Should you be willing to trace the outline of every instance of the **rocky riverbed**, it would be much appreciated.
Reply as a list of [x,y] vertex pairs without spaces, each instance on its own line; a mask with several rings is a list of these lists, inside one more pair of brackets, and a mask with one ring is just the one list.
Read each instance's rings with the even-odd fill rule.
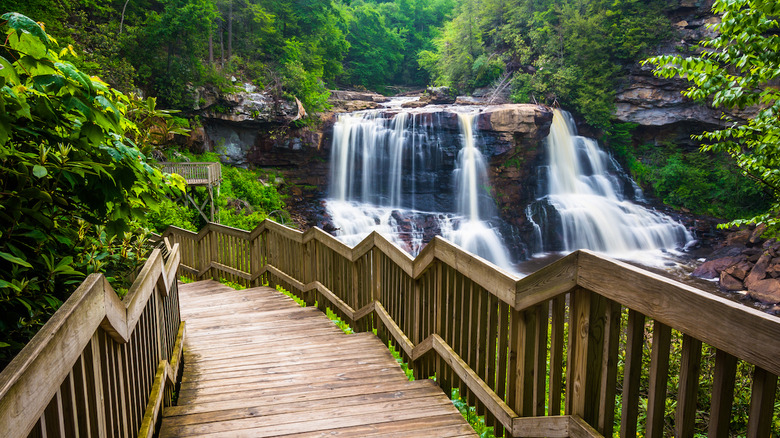
[[772,313],[780,313],[780,254],[780,242],[773,238],[766,238],[762,235],[767,231],[764,225],[748,227],[728,233],[725,241],[720,244],[692,274],[696,277],[706,279],[717,279],[721,289],[746,296],[767,306]]

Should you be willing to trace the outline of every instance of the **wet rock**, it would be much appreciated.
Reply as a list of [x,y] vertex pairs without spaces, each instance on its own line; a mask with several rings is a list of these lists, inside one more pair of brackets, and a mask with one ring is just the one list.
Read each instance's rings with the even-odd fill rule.
[[389,98],[380,94],[371,92],[362,92],[339,90],[330,90],[329,101],[363,101],[380,103],[389,101]]
[[753,231],[749,228],[743,228],[729,234],[726,239],[726,244],[730,246],[744,246],[748,244],[753,233]]
[[452,89],[448,87],[428,87],[425,92],[420,98],[420,102],[421,101],[431,104],[451,104],[455,103],[457,97]]
[[758,261],[748,275],[745,280],[745,286],[747,286],[748,290],[755,289],[755,285],[762,280],[766,279],[767,275],[767,269],[772,259],[772,258],[767,252],[760,257]]
[[401,105],[402,107],[403,108],[419,108],[428,105],[428,102],[425,102],[420,100],[417,100],[413,101],[405,102]]
[[761,237],[767,229],[767,224],[762,223],[758,225],[752,232],[748,240],[750,244],[754,244],[764,241]]
[[728,267],[721,272],[721,274],[725,273],[741,281],[745,280],[752,269],[754,265],[748,261],[743,261]]
[[743,256],[736,256],[734,257],[724,257],[708,261],[696,268],[692,274],[693,276],[706,279],[710,279],[719,278],[720,273],[727,268],[745,260]]
[[739,291],[744,289],[742,281],[729,274],[725,270],[720,273],[720,286],[725,289],[731,291]]
[[748,289],[748,296],[759,301],[770,304],[776,304],[780,303],[780,280],[776,279],[765,279],[753,283]]

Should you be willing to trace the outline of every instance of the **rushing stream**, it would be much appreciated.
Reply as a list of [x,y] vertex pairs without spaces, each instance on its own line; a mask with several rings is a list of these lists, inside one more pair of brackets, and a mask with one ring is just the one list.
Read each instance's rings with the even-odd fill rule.
[[[395,100],[389,107],[340,115],[335,125],[331,155],[331,186],[327,207],[338,237],[353,246],[373,231],[381,232],[413,255],[417,254],[433,234],[439,235],[507,270],[518,271],[497,228],[501,222],[490,194],[485,159],[475,121],[476,107],[441,107],[403,110]],[[525,210],[536,231],[529,245],[537,256],[566,253],[582,248],[599,251],[615,257],[658,266],[659,262],[693,239],[684,226],[665,215],[636,203],[642,201],[641,190],[594,140],[577,135],[570,114],[556,110],[550,133],[545,142],[546,164],[538,169],[538,198]]]

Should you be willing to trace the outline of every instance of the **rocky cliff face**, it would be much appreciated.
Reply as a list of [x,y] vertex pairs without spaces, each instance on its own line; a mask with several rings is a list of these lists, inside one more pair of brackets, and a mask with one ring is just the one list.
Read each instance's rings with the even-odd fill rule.
[[[639,124],[636,134],[642,142],[672,141],[684,144],[691,142],[690,135],[721,126],[721,111],[697,104],[681,95],[681,91],[688,87],[687,82],[679,79],[668,79],[658,78],[653,75],[651,65],[643,66],[638,64],[629,67],[629,74],[626,80],[617,90],[615,120],[622,122],[630,122]],[[714,35],[708,26],[719,22],[719,18],[711,13],[712,0],[681,0],[675,9],[671,11],[670,18],[674,27],[675,39],[659,49],[656,54],[684,54],[694,52],[698,41]]]

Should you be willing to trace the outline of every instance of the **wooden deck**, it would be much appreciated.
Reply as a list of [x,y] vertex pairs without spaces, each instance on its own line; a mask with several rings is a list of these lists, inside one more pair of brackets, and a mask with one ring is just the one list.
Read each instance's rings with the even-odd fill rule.
[[263,437],[276,436],[321,437],[415,437],[455,437],[476,435],[437,385],[429,380],[409,382],[399,366],[379,339],[370,333],[346,335],[315,308],[303,308],[273,289],[262,287],[239,291],[209,280],[179,286],[181,313],[187,327],[184,355],[184,372],[177,406],[165,409],[160,437],[185,436]]

